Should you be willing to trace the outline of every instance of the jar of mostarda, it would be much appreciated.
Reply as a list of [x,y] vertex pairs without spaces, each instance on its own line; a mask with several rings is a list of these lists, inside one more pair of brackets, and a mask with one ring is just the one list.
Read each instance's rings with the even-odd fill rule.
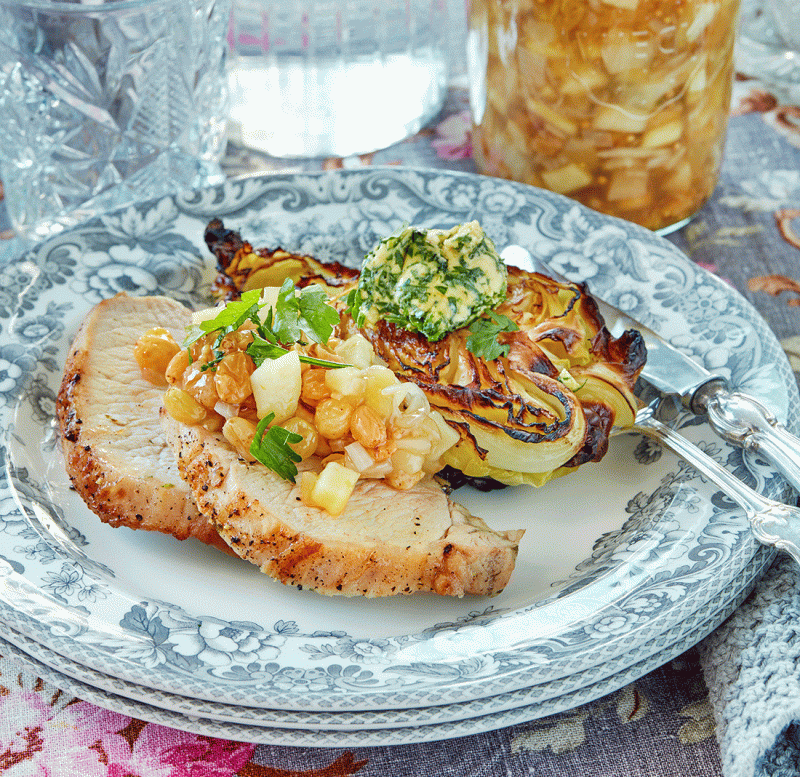
[[475,159],[479,172],[536,185],[571,197],[592,208],[664,232],[677,228],[699,209],[715,188],[723,152],[733,76],[733,53],[739,0],[470,0],[468,54]]

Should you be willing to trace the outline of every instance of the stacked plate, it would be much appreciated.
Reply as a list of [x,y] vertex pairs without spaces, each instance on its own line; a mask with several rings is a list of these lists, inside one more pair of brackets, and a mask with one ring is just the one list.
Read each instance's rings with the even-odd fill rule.
[[[774,335],[744,299],[651,232],[592,212],[556,195],[504,181],[440,171],[374,168],[330,173],[249,178],[218,189],[154,201],[97,219],[39,246],[3,271],[7,303],[0,303],[3,330],[0,421],[5,466],[0,484],[0,648],[38,675],[88,701],[146,720],[216,736],[255,742],[311,746],[397,744],[467,735],[519,723],[574,707],[622,687],[696,643],[733,611],[773,556],[752,538],[742,511],[678,460],[636,435],[616,437],[605,460],[539,489],[515,488],[484,494],[461,488],[455,497],[495,528],[526,528],[512,583],[495,599],[414,596],[372,600],[330,598],[281,586],[247,564],[199,544],[102,525],[70,490],[61,459],[53,410],[66,352],[84,314],[97,302],[116,293],[167,294],[189,304],[206,305],[213,264],[202,241],[205,222],[218,215],[255,245],[275,246],[357,266],[367,249],[403,223],[443,227],[477,218],[499,247],[520,243],[561,271],[581,274],[599,292],[645,321],[695,358],[729,375],[734,385],[759,395],[781,419],[797,419],[798,397],[791,371]],[[695,418],[678,418],[680,430],[765,494],[780,499],[786,488],[781,478],[757,461],[745,461]]]

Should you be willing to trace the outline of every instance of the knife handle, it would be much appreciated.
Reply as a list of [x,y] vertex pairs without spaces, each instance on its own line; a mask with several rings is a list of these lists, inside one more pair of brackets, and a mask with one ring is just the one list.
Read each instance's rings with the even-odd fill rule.
[[789,432],[760,402],[745,394],[720,389],[707,398],[704,403],[711,427],[724,439],[750,452],[757,453],[770,462],[800,494],[800,439]]

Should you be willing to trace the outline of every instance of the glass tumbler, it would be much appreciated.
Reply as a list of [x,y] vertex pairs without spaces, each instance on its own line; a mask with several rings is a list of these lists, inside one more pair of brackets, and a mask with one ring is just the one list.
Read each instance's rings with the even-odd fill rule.
[[103,0],[83,3],[72,0],[0,0],[0,168],[10,220],[18,232],[34,239],[47,236],[107,210],[141,200],[221,182],[223,178],[218,162],[225,149],[226,116],[225,39],[230,11],[229,0]]
[[414,133],[438,113],[446,96],[450,49],[447,31],[447,0],[235,0],[230,33],[229,83],[231,92],[231,140],[277,157],[291,158],[352,155],[382,149]]
[[468,61],[474,128],[474,155],[479,172],[525,182],[567,195],[596,210],[631,221],[664,233],[680,227],[701,207],[715,188],[724,148],[733,76],[733,51],[740,0],[472,0],[469,12]]

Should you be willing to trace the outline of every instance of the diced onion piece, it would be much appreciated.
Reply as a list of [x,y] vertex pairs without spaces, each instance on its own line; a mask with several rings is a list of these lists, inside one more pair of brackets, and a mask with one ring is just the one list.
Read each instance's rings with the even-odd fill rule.
[[345,446],[345,460],[347,465],[352,469],[362,474],[374,466],[375,462],[366,449],[359,442],[354,442]]
[[607,5],[611,5],[620,8],[631,10],[637,9],[639,0],[600,0]]
[[430,440],[426,438],[408,437],[405,437],[395,440],[396,449],[406,451],[423,457],[428,455],[432,449],[432,445]]
[[359,473],[352,470],[336,462],[329,462],[318,476],[311,492],[311,500],[313,504],[325,510],[333,516],[338,516],[343,512],[359,478]]
[[218,401],[214,407],[215,412],[224,418],[228,419],[238,415],[239,409],[239,405],[234,405],[220,401]]
[[259,418],[263,418],[270,413],[275,413],[273,423],[277,424],[295,415],[297,408],[302,385],[299,355],[296,351],[291,351],[275,359],[266,359],[252,374],[250,378]]
[[566,194],[580,189],[589,185],[592,181],[591,175],[585,170],[574,163],[570,163],[559,168],[542,172],[542,178],[547,188],[557,193]]

